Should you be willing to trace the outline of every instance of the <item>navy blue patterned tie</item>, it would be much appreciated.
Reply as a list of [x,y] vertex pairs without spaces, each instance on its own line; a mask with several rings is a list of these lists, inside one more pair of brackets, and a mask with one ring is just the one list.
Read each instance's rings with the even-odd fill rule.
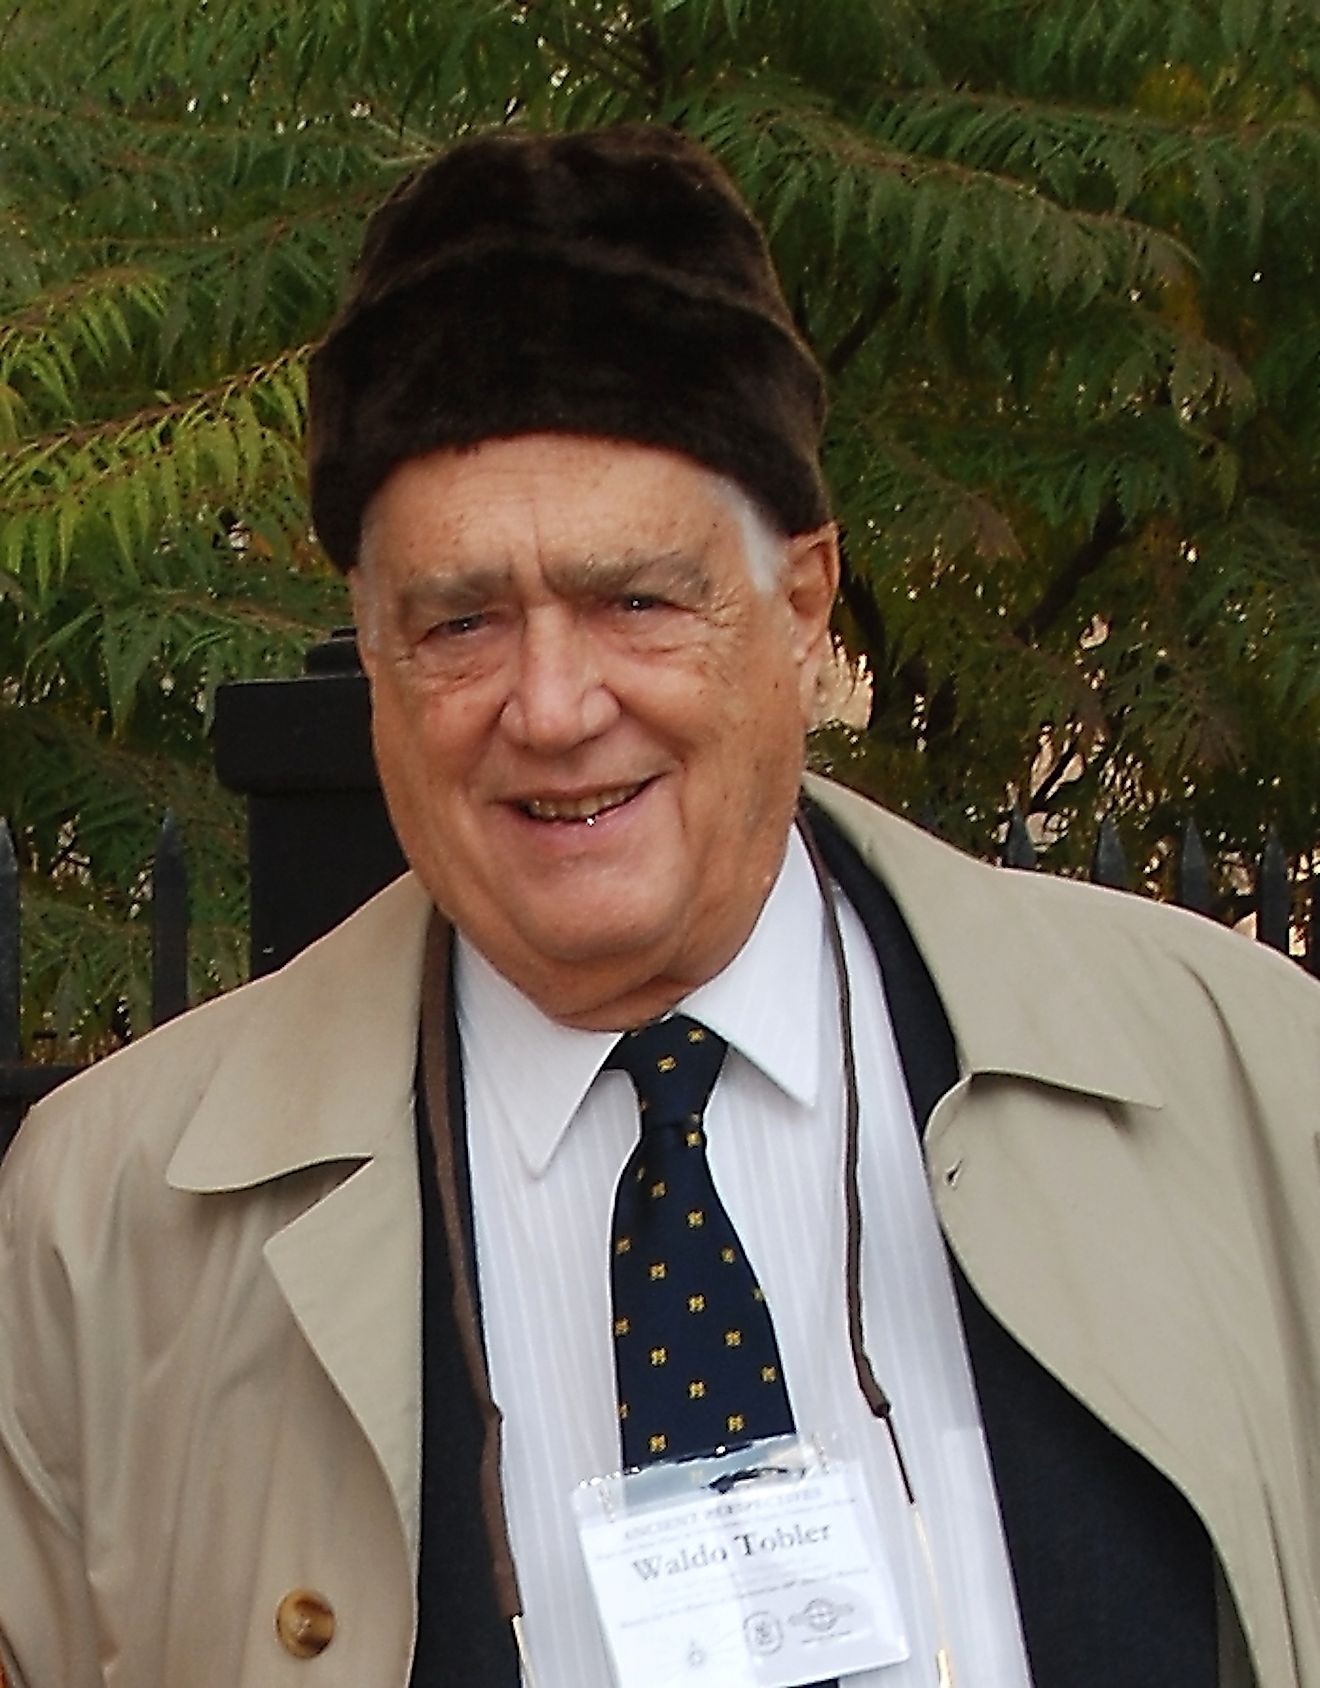
[[794,1429],[770,1312],[733,1225],[714,1188],[707,1159],[703,1115],[726,1052],[724,1041],[689,1017],[674,1016],[622,1036],[605,1065],[629,1073],[637,1093],[642,1124],[639,1142],[620,1175],[614,1210],[612,1277],[616,1371],[624,1465],[691,1455]]

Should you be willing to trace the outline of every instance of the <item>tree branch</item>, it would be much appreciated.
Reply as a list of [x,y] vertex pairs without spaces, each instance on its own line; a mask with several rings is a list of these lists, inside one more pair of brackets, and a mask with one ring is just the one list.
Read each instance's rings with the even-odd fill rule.
[[857,576],[845,567],[840,589],[841,598],[863,639],[870,662],[873,693],[872,725],[877,728],[892,698],[892,690],[888,682],[896,679],[902,683],[910,708],[918,697],[926,698],[926,732],[928,738],[946,736],[953,726],[957,712],[957,689],[952,677],[947,678],[931,693],[928,666],[916,654],[891,671],[888,662],[889,643],[883,618],[873,599]]
[[1025,644],[1035,644],[1044,633],[1052,629],[1070,606],[1083,582],[1100,568],[1110,554],[1127,536],[1124,521],[1117,502],[1111,501],[1100,511],[1090,535],[1055,575],[1034,607],[1013,629],[1014,638]]
[[[564,55],[570,63],[599,75],[619,92],[634,92],[637,79],[647,74],[644,50],[635,50],[622,34],[606,29],[602,32],[593,31],[580,21],[571,27],[565,27],[562,19],[554,17],[544,0],[521,0],[520,10],[541,32],[542,38]],[[585,39],[588,49],[584,52],[578,44],[580,37]]]
[[886,278],[878,287],[869,305],[861,311],[850,328],[844,333],[824,360],[826,370],[831,379],[837,379],[860,350],[885,313],[899,297],[899,291],[893,283]]
[[1078,751],[1078,738],[1072,735],[1065,743],[1062,749],[1055,758],[1049,770],[1035,790],[1030,792],[1027,805],[1027,813],[1042,811],[1057,789],[1069,765]]
[[887,668],[888,638],[883,618],[873,598],[852,569],[848,567],[845,557],[840,579],[840,596],[846,609],[860,631],[873,670],[877,675]]

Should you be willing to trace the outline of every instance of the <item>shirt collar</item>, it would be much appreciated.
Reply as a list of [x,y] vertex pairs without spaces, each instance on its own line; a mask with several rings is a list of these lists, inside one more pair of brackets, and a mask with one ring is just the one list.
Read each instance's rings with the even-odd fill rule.
[[[796,832],[792,833],[781,870],[745,945],[723,970],[677,1005],[677,1010],[698,1017],[795,1100],[809,1106],[816,1097],[820,1063],[819,1007],[824,933],[822,902],[806,850]],[[456,958],[457,1014],[466,1060],[485,1074],[500,1113],[510,1121],[521,1156],[531,1176],[543,1175],[616,1039],[616,1033],[580,1031],[550,1019],[459,935]]]
[[796,1101],[807,1106],[816,1100],[820,1059],[820,999],[824,936],[824,917],[821,897],[805,847],[795,828],[791,834],[781,871],[747,942],[722,972],[690,994],[678,1007],[710,1027]]

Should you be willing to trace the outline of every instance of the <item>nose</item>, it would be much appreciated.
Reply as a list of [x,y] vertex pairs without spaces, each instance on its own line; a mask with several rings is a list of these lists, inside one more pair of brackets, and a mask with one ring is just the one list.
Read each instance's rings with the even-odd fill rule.
[[519,744],[540,754],[561,754],[605,731],[619,715],[619,705],[604,680],[596,643],[567,606],[552,606],[530,612],[523,627],[514,679],[500,716],[504,731]]

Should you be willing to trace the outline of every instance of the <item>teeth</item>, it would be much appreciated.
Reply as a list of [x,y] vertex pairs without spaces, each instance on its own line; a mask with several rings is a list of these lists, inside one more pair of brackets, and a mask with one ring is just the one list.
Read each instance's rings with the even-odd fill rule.
[[592,821],[596,816],[625,802],[640,789],[639,784],[610,789],[575,799],[530,799],[523,806],[534,819],[553,821]]

